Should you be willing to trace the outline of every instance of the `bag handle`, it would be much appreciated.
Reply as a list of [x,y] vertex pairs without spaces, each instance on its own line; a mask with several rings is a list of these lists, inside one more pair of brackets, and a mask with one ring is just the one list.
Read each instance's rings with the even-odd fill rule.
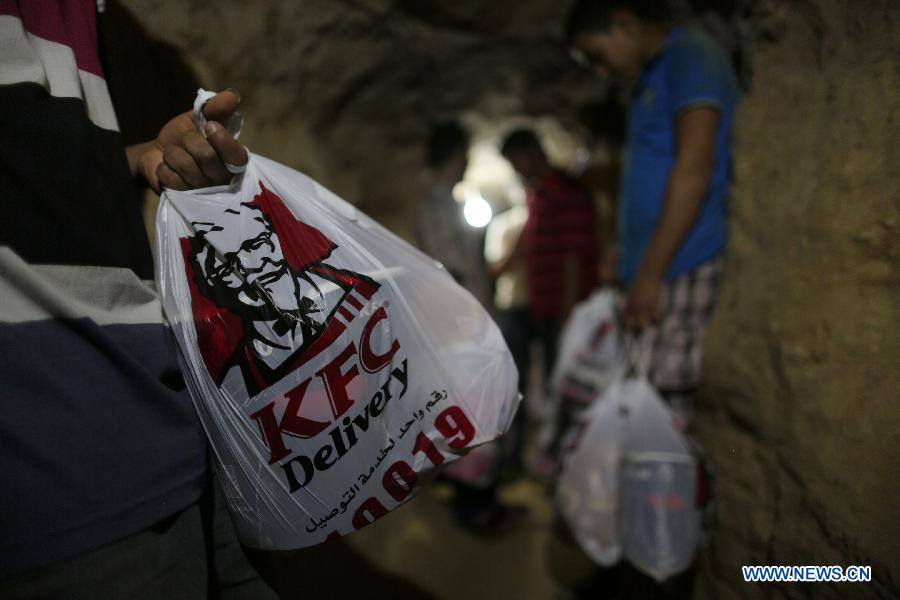
[[[218,93],[199,88],[193,106],[193,118],[195,127],[205,139],[207,135],[204,127],[207,121],[202,109],[205,104]],[[236,110],[231,116],[225,126],[236,140],[240,135],[243,123],[243,114]],[[235,165],[223,161],[226,170],[233,175],[237,176],[243,173],[249,163],[249,150],[245,148],[248,153],[248,163],[241,165]]]
[[[206,138],[206,133],[204,127],[207,120],[202,110],[204,105],[211,99],[216,96],[219,92],[209,91],[199,87],[193,106],[193,118],[196,129]],[[234,138],[238,140],[243,124],[243,116],[241,112],[235,110],[225,127]]]
[[633,330],[626,330],[623,324],[622,315],[621,296],[618,301],[614,304],[613,312],[620,349],[624,356],[627,367],[625,374],[625,378],[630,378],[647,379],[647,371],[641,367],[640,360],[640,354],[646,332],[642,331],[636,334]]

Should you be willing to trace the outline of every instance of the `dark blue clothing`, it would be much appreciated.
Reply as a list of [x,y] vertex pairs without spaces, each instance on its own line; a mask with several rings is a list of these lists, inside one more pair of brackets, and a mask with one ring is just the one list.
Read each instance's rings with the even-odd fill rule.
[[[1,1],[3,49],[0,54],[0,255],[0,581],[65,559],[84,555],[144,530],[197,502],[208,479],[206,439],[179,370],[176,351],[154,289],[140,280],[152,277],[152,258],[121,139],[97,53],[95,8],[92,0],[45,2]],[[135,597],[131,595],[109,596],[98,590],[93,593],[76,591],[55,597]],[[157,571],[169,564],[160,559]]]
[[674,256],[666,275],[668,281],[721,254],[726,243],[726,202],[729,191],[731,166],[730,141],[734,114],[739,97],[738,84],[728,58],[722,49],[708,36],[691,28],[678,27],[669,33],[659,54],[644,69],[632,94],[628,118],[627,140],[622,173],[618,230],[620,249],[619,277],[626,283],[633,281],[662,210],[666,186],[676,153],[675,122],[679,113],[694,106],[711,106],[717,108],[720,114],[716,136],[714,171],[698,217]]

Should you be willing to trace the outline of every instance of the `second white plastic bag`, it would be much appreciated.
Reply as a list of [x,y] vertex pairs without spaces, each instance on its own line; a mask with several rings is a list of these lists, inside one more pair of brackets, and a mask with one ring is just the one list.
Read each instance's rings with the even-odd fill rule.
[[624,380],[617,380],[581,417],[582,421],[565,449],[556,491],[556,507],[573,536],[588,556],[600,566],[613,566],[622,557],[622,541],[619,524],[620,506],[620,470],[624,438],[628,429],[628,406]]
[[639,570],[661,581],[688,568],[693,562],[701,541],[703,511],[698,505],[698,463],[687,440],[673,425],[673,416],[661,398],[644,377],[618,378],[583,415],[583,424],[575,434],[570,453],[564,458],[556,492],[556,506],[565,523],[584,552],[599,565],[610,567],[624,557]]
[[588,298],[575,306],[561,333],[557,358],[550,381],[555,396],[563,396],[588,405],[618,377],[622,375],[624,366],[619,345],[619,329],[616,316],[616,292],[609,288],[603,288],[596,291]]

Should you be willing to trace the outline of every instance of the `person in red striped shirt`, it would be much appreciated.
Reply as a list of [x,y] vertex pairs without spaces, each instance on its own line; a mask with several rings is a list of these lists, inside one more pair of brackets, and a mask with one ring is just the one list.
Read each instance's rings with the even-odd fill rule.
[[586,188],[563,171],[551,165],[536,134],[528,129],[518,129],[506,135],[500,150],[523,180],[527,193],[528,218],[514,254],[524,259],[530,310],[530,327],[532,334],[541,340],[545,377],[551,371],[556,355],[556,343],[560,327],[575,304],[586,297],[597,284],[598,260],[598,244],[594,202]]

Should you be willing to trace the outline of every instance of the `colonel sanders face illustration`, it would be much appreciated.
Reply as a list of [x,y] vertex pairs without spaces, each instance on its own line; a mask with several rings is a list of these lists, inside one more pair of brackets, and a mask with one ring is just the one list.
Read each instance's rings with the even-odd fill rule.
[[[214,222],[194,222],[195,237],[185,239],[186,259],[192,275],[189,279],[199,348],[210,373],[219,385],[230,368],[240,367],[249,394],[261,391],[279,379],[295,365],[308,359],[323,348],[313,346],[322,337],[334,338],[345,325],[332,318],[353,290],[365,301],[380,286],[362,274],[336,268],[324,262],[338,247],[318,230],[296,219],[277,196],[263,187],[260,194],[251,202],[239,204],[224,211]],[[355,305],[360,305],[359,298],[349,300]]]
[[[204,243],[196,256],[196,262],[209,294],[218,304],[247,319],[258,322],[253,332],[275,347],[280,346],[278,339],[289,333],[312,335],[323,327],[325,304],[321,291],[308,272],[294,273],[287,263],[278,237],[270,221],[260,208],[242,203],[237,209],[226,210],[221,219],[203,235]],[[264,323],[271,323],[270,327],[260,326]],[[267,335],[269,328],[275,336]]]

